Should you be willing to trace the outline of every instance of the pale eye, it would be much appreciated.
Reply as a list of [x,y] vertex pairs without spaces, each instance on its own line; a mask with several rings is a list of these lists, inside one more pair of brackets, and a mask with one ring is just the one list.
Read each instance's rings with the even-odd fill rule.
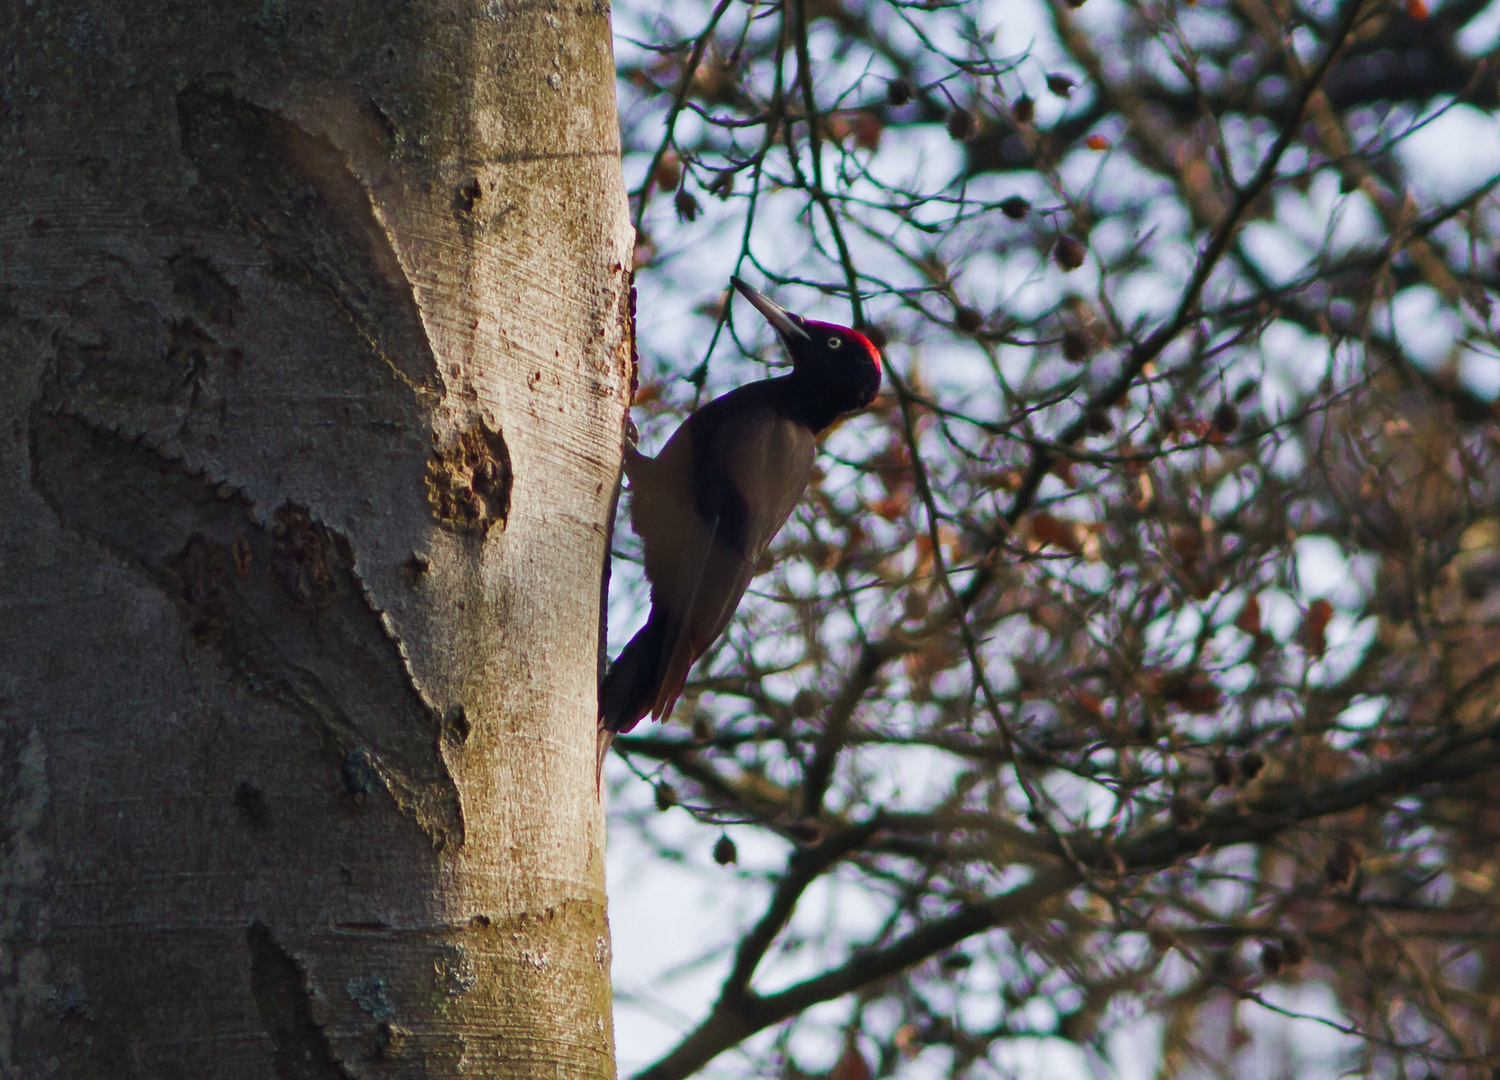
[[831,349],[835,349],[840,348],[843,342],[841,338],[835,337],[828,338],[827,346]]

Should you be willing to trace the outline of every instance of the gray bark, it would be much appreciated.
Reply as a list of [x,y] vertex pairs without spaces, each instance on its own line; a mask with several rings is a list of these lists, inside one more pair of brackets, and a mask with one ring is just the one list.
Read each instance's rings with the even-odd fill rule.
[[599,581],[630,381],[628,231],[620,173],[608,7],[493,0],[73,4],[12,0],[0,8],[0,816],[0,1077],[600,1077],[613,1075],[600,807],[594,761]]

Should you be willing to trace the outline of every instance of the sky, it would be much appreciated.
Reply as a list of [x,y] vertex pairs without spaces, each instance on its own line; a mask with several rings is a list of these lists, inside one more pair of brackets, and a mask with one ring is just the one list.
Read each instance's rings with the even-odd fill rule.
[[[706,1013],[730,964],[729,951],[762,907],[769,876],[785,867],[787,845],[760,829],[728,827],[740,860],[731,867],[716,866],[711,851],[722,833],[679,808],[657,813],[652,785],[612,755],[605,770],[611,816],[607,867],[614,960],[616,1042],[621,1076],[629,1076],[675,1045]],[[703,360],[705,318],[698,310],[717,301],[734,266],[738,218],[708,202],[702,236],[719,238],[674,255],[669,268],[641,278],[639,330],[645,378],[667,378],[668,394],[685,402],[690,391],[676,379]],[[1333,177],[1320,177],[1305,193],[1282,194],[1275,224],[1257,223],[1246,231],[1246,244],[1272,276],[1292,277],[1331,232],[1336,247],[1360,243],[1379,228],[1374,213],[1361,199],[1343,198]],[[1413,195],[1425,202],[1469,190],[1500,170],[1500,127],[1490,115],[1433,102],[1438,118],[1416,128],[1398,150],[1413,176]],[[1161,1031],[1150,1017],[1122,1017],[1101,1058],[1061,1039],[1037,1039],[1008,1047],[994,1072],[1022,1080],[1091,1077],[1142,1080],[1155,1074]],[[1241,1003],[1241,1020],[1252,1031],[1257,1054],[1245,1059],[1243,1079],[1335,1076],[1351,1041],[1325,1025]],[[1352,608],[1369,592],[1373,570],[1323,538],[1308,537],[1296,549],[1302,596],[1269,599],[1267,625],[1298,620],[1298,604],[1321,595]],[[1394,333],[1418,361],[1436,367],[1450,360],[1462,328],[1429,290],[1406,288],[1391,306]],[[940,126],[888,133],[876,164],[890,176],[919,175],[936,184],[957,173],[959,153]],[[982,8],[1000,46],[1017,52],[1029,46],[1043,66],[1063,60],[1038,0],[993,0]],[[815,941],[822,927],[856,928],[881,918],[879,905],[837,877],[810,890],[795,918]],[[801,1068],[826,1070],[834,1064],[848,1002],[823,1005],[792,1048]],[[617,562],[609,601],[612,655],[644,618],[644,585],[633,564]],[[1263,401],[1316,375],[1286,360],[1306,352],[1280,328],[1262,341]],[[1041,303],[1056,288],[1031,266],[997,266],[971,285],[1025,306],[1030,289]],[[727,335],[715,347],[708,389],[715,394],[767,370],[740,359]],[[1485,398],[1500,395],[1500,359],[1465,349],[1458,358],[1459,376]],[[753,242],[767,258],[789,269],[803,254],[777,225],[777,208],[770,204]],[[719,1058],[702,1075],[715,1078],[743,1077],[777,1036],[767,1031]],[[1274,989],[1275,1003],[1292,1014],[1328,1015],[1332,999],[1311,982]],[[1500,43],[1500,0],[1468,27],[1460,44],[1473,55]],[[640,55],[630,38],[650,37],[651,25],[626,3],[615,4],[618,56]],[[1339,648],[1360,650],[1374,627],[1342,616],[1331,627],[1329,663],[1338,663]],[[819,969],[828,956],[815,947],[778,959],[774,977],[786,982]],[[974,371],[961,356],[929,351],[923,359],[960,393]],[[942,1051],[930,1051],[905,1064],[896,1075],[905,1080],[946,1076]],[[1120,17],[1121,0],[1089,0],[1079,18],[1097,29]],[[655,452],[676,421],[649,422],[638,413],[644,451]],[[681,27],[699,26],[704,16],[696,3],[657,6]],[[741,334],[765,347],[771,339],[745,304],[736,309]],[[626,178],[633,188],[647,168],[643,155],[627,155]],[[924,762],[903,760],[901,782],[921,785]],[[1148,290],[1135,301],[1144,312],[1166,303],[1165,278],[1159,296]],[[812,293],[777,296],[795,311]],[[1075,107],[1042,97],[1046,111]],[[826,308],[814,314],[843,320],[845,314]],[[626,122],[661,123],[627,112]]]

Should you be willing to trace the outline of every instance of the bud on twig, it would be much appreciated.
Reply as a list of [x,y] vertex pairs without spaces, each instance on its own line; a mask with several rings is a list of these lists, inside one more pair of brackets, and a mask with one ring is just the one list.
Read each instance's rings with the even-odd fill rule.
[[653,175],[652,181],[659,190],[665,191],[674,189],[678,186],[681,176],[681,161],[675,152],[669,151],[664,154]]
[[1283,938],[1281,942],[1281,948],[1286,964],[1295,967],[1304,962],[1308,957],[1308,946],[1301,938],[1289,936]]
[[794,696],[791,705],[791,709],[794,716],[799,719],[808,719],[816,715],[821,705],[820,695],[816,691],[809,689],[803,689]]
[[1029,201],[1020,196],[1010,196],[999,204],[1002,212],[1007,217],[1013,220],[1022,220],[1029,214],[1031,207]]
[[1325,863],[1325,875],[1330,884],[1336,888],[1346,886],[1352,881],[1361,861],[1361,853],[1354,843],[1346,839],[1340,839]]
[[1060,73],[1051,73],[1046,76],[1046,84],[1049,91],[1053,94],[1060,97],[1069,97],[1077,84],[1071,77]]
[[954,140],[962,142],[971,139],[977,133],[978,125],[974,114],[965,108],[956,108],[949,116],[947,122],[947,129],[950,135]]
[[1086,359],[1092,351],[1092,340],[1090,335],[1084,331],[1076,328],[1069,328],[1062,336],[1062,349],[1065,359],[1073,363],[1080,363]]
[[1196,795],[1184,794],[1173,798],[1171,805],[1171,814],[1174,825],[1181,830],[1188,831],[1194,829],[1203,821],[1203,803]]
[[1085,259],[1085,248],[1078,240],[1069,236],[1063,236],[1059,240],[1054,250],[1054,256],[1059,266],[1065,271],[1071,272],[1082,266]]

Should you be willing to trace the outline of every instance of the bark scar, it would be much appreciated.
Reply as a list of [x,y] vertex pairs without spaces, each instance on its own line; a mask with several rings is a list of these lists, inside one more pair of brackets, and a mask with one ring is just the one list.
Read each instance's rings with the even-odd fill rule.
[[282,948],[266,925],[256,920],[246,930],[246,942],[250,957],[250,985],[258,1015],[273,1044],[273,1062],[278,1080],[354,1080],[335,1056],[326,1035],[313,1016],[310,1003],[311,991],[306,974],[293,956]]
[[508,517],[513,481],[513,471],[508,448],[501,432],[491,429],[481,420],[460,434],[451,445],[433,452],[429,458],[426,482],[428,498],[437,520],[449,528],[486,535],[492,525],[498,522],[503,527]]
[[219,654],[244,688],[290,706],[315,727],[337,763],[358,752],[378,779],[371,789],[385,789],[439,847],[463,842],[464,831],[459,794],[442,756],[443,721],[413,683],[405,655],[363,588],[347,538],[313,518],[308,509],[289,502],[276,509],[269,525],[257,521],[244,494],[195,473],[145,443],[78,417],[32,409],[30,443],[33,485],[66,528],[97,543],[140,571],[174,602],[195,641]]
[[201,183],[200,198],[223,224],[249,235],[268,252],[286,277],[330,298],[368,345],[390,365],[392,371],[425,401],[434,401],[441,379],[412,286],[364,183],[351,169],[346,156],[327,138],[307,131],[282,115],[227,94],[196,86],[178,92],[177,107],[181,146],[195,166]]

